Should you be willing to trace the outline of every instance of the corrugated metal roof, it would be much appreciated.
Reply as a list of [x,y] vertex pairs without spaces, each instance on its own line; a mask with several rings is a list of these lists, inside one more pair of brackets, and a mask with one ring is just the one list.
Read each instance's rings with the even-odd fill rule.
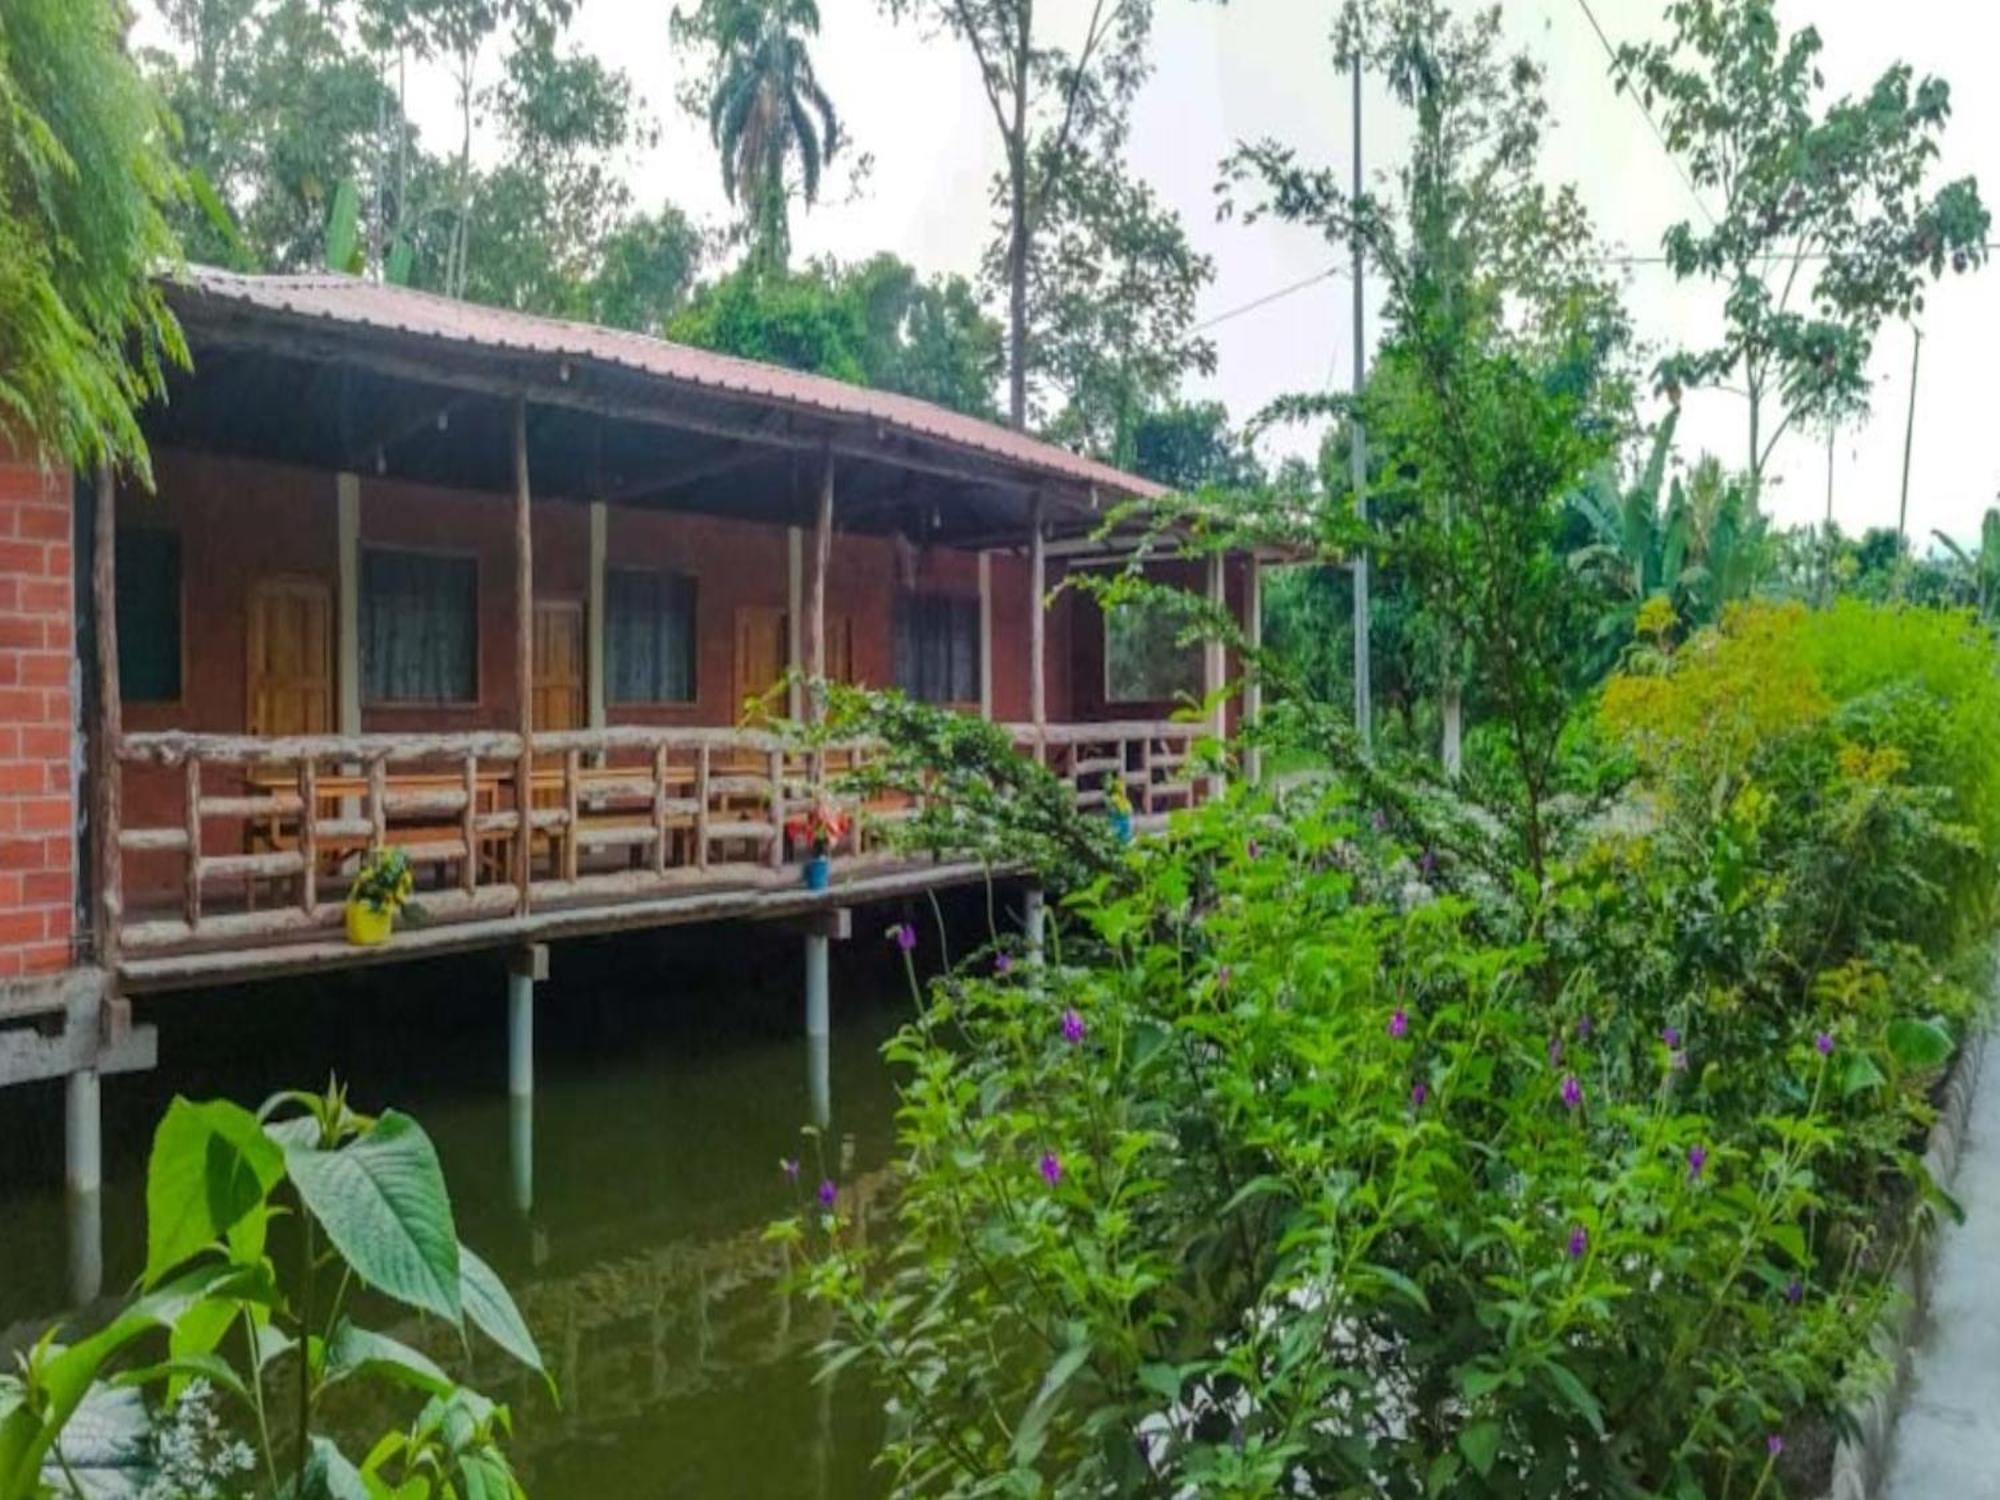
[[268,312],[499,352],[525,353],[606,364],[685,388],[877,423],[906,436],[974,452],[1015,467],[1103,489],[1116,496],[1154,497],[1166,491],[1149,481],[1004,428],[914,398],[677,344],[645,335],[473,304],[418,290],[373,283],[339,274],[253,275],[189,265],[175,280],[200,296]]

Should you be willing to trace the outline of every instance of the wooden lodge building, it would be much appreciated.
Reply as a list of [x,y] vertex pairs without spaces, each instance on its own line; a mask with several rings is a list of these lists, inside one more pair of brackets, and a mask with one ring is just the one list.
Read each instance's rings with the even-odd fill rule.
[[[1067,569],[1118,562],[1096,536],[1109,506],[1157,493],[1147,482],[1013,432],[911,399],[620,332],[500,311],[334,275],[252,276],[192,268],[167,287],[194,359],[145,419],[155,483],[53,472],[26,459],[0,466],[0,1082],[148,1065],[153,1038],[130,1025],[130,996],[340,964],[480,948],[510,949],[525,988],[553,939],[669,923],[820,915],[979,876],[971,867],[903,861],[866,843],[839,851],[829,892],[807,892],[786,826],[822,771],[760,724],[760,712],[799,717],[801,676],[892,687],[1004,723],[1093,803],[1122,778],[1142,821],[1197,799],[1188,746],[1208,726],[1169,721],[1178,696],[1218,690],[1231,671],[1218,646],[1184,656],[1122,652],[1088,596],[1054,589]],[[380,949],[351,948],[341,937],[342,902],[357,859],[380,846],[408,852],[428,920]],[[1257,564],[1235,558],[1151,564],[1257,627]]]

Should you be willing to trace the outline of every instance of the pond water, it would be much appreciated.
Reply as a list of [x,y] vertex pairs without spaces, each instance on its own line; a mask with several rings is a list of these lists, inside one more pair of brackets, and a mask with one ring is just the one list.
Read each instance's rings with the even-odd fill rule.
[[[473,1383],[514,1406],[516,1463],[534,1500],[738,1496],[751,1500],[857,1500],[885,1489],[871,1461],[879,1431],[878,1404],[856,1376],[828,1386],[811,1381],[810,1350],[826,1329],[820,1310],[778,1294],[779,1255],[759,1235],[792,1201],[777,1162],[801,1151],[800,1129],[814,1109],[802,1020],[802,941],[774,927],[740,927],[562,945],[537,996],[536,1090],[531,1123],[509,1106],[503,968],[495,956],[140,1002],[138,1019],[161,1026],[161,1069],[105,1081],[106,1185],[101,1206],[105,1289],[127,1287],[143,1262],[143,1168],[151,1128],[173,1094],[227,1095],[253,1106],[270,1091],[344,1079],[358,1108],[401,1107],[424,1123],[442,1155],[461,1237],[494,1263],[515,1293],[562,1388],[559,1408],[488,1347],[476,1353]],[[59,1085],[0,1092],[0,1336],[11,1345],[67,1307],[70,1277]],[[907,986],[871,923],[857,914],[857,941],[833,947],[829,1155],[859,1197],[880,1181],[892,1140],[893,1085],[877,1048],[908,1011]],[[412,1325],[396,1333],[433,1348]]]

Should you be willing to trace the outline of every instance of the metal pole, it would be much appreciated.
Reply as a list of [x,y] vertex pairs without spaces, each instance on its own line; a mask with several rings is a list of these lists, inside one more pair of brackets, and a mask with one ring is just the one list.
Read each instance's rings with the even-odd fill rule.
[[819,933],[811,933],[805,939],[806,1030],[809,1037],[827,1037],[830,1033],[829,960],[829,937]]
[[66,1142],[66,1188],[72,1194],[94,1193],[102,1186],[100,1076],[96,1068],[83,1068],[67,1075],[65,1106]]
[[1830,581],[1832,553],[1835,463],[1837,428],[1830,424],[1827,441],[1827,468],[1825,516],[1820,541],[1820,573],[1818,593],[1820,605],[1824,605],[1830,597]]
[[[1357,405],[1350,419],[1351,444],[1350,469],[1357,520],[1367,522],[1365,435],[1357,406],[1363,390],[1365,368],[1363,271],[1364,254],[1358,221],[1352,236],[1353,274],[1353,391]],[[1364,750],[1372,743],[1372,702],[1369,585],[1369,561],[1365,546],[1357,550],[1353,563],[1354,709],[1356,731]],[[1353,144],[1352,153],[1352,197],[1358,203],[1362,190],[1361,58],[1357,52],[1353,60],[1352,83]]]
[[1906,421],[1906,430],[1902,470],[1898,528],[1899,559],[1906,539],[1907,506],[1917,389],[1922,337],[1921,329],[1914,329],[1911,383]]

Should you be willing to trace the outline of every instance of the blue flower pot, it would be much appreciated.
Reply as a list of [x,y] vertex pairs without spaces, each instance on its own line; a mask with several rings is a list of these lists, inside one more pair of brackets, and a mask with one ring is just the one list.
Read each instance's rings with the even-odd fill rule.
[[824,855],[812,855],[804,864],[804,884],[808,890],[818,892],[827,890],[830,882],[830,859]]
[[1111,819],[1115,837],[1121,844],[1130,844],[1134,837],[1133,815],[1128,812],[1113,812]]

